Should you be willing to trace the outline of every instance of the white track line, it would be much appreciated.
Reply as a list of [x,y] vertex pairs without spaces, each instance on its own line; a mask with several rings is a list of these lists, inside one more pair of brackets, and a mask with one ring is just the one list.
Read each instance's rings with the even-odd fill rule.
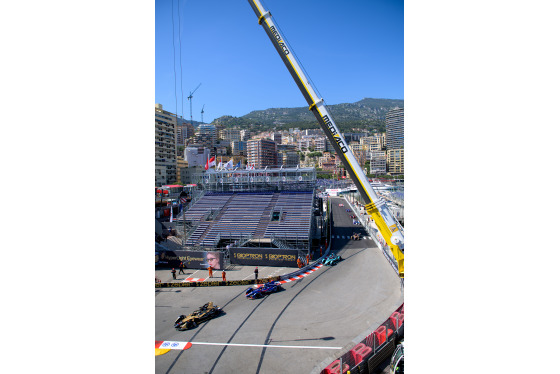
[[342,347],[335,347],[313,346],[295,346],[273,345],[269,345],[247,344],[225,343],[218,343],[198,342],[191,342],[191,344],[196,345],[209,345],[228,346],[232,346],[255,347],[278,348],[293,348],[300,349],[304,348],[309,349],[342,349]]
[[194,275],[200,270],[196,270],[195,272],[191,274],[191,278],[195,278]]

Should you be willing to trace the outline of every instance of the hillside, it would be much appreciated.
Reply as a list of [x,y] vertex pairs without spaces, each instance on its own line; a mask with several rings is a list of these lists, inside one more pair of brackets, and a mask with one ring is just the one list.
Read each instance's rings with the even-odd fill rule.
[[[387,111],[395,107],[404,107],[404,100],[390,99],[378,99],[366,98],[354,103],[345,103],[332,105],[328,105],[329,110],[340,130],[344,132],[349,132],[355,129],[365,129],[383,131],[385,130],[384,121]],[[242,128],[249,128],[260,131],[270,130],[275,128],[279,130],[297,127],[302,129],[311,128],[317,128],[317,123],[312,113],[305,107],[299,107],[295,108],[272,108],[264,110],[253,111],[241,117],[224,116],[217,119],[212,123],[221,124],[227,127],[238,126]]]

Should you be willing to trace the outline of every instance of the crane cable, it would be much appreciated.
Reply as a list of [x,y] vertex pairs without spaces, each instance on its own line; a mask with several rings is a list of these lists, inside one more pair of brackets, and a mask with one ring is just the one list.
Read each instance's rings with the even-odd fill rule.
[[177,86],[176,82],[177,78],[176,69],[175,42],[175,36],[174,19],[173,8],[174,0],[172,0],[171,12],[172,24],[172,30],[173,50],[173,57],[174,75],[174,79],[175,91],[174,89],[175,96],[175,100],[176,108],[175,112],[176,114],[178,109],[177,100]]
[[[303,65],[296,54],[294,49],[291,45],[288,40],[284,39],[283,42],[287,44],[292,54],[296,60],[306,76],[306,77],[320,99],[323,98],[321,94]],[[278,22],[272,14],[273,13],[270,13],[270,17],[271,17],[278,30],[280,31],[281,35],[286,35],[282,30],[279,23]],[[261,2],[265,8],[265,9],[269,9],[264,2],[264,1],[261,0]],[[323,101],[326,106],[326,101],[323,99]]]
[[180,49],[179,47],[180,57],[180,69],[181,89],[181,101],[182,105],[181,116],[182,120],[184,117],[184,110],[183,106],[184,102],[183,89],[183,80],[182,59],[182,50],[181,31],[181,27],[180,6],[180,0],[178,0],[178,8],[179,28],[179,41]]

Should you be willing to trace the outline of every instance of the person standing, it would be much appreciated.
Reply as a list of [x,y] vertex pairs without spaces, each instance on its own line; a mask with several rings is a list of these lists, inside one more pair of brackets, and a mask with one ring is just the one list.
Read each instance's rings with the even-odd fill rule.
[[184,264],[181,260],[179,268],[179,274],[185,274],[184,269]]
[[222,270],[222,279],[225,283],[226,281],[226,275],[225,270]]
[[258,276],[258,267],[256,267],[254,271],[255,277],[255,282],[257,282]]
[[209,278],[213,278],[213,270],[212,266],[209,266],[208,268],[209,274]]
[[173,267],[171,271],[174,281],[175,279],[176,281],[176,271]]

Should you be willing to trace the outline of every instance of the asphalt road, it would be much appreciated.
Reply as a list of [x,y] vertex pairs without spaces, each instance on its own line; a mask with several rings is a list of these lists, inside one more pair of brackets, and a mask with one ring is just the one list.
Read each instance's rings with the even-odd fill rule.
[[[301,280],[284,284],[282,291],[258,300],[249,300],[244,297],[245,286],[156,289],[155,340],[188,341],[194,345],[186,351],[173,350],[155,358],[155,373],[303,373],[318,372],[336,358],[349,349],[386,319],[403,301],[399,278],[372,240],[333,239],[333,250],[342,256],[344,260],[334,267],[325,266]],[[220,317],[203,323],[191,330],[180,332],[173,329],[173,321],[181,314],[189,314],[209,300],[223,308],[224,312]],[[356,230],[364,230],[355,225],[345,207],[338,207],[339,202],[346,204],[343,199],[333,199],[333,210],[335,229],[333,235],[348,237]]]

